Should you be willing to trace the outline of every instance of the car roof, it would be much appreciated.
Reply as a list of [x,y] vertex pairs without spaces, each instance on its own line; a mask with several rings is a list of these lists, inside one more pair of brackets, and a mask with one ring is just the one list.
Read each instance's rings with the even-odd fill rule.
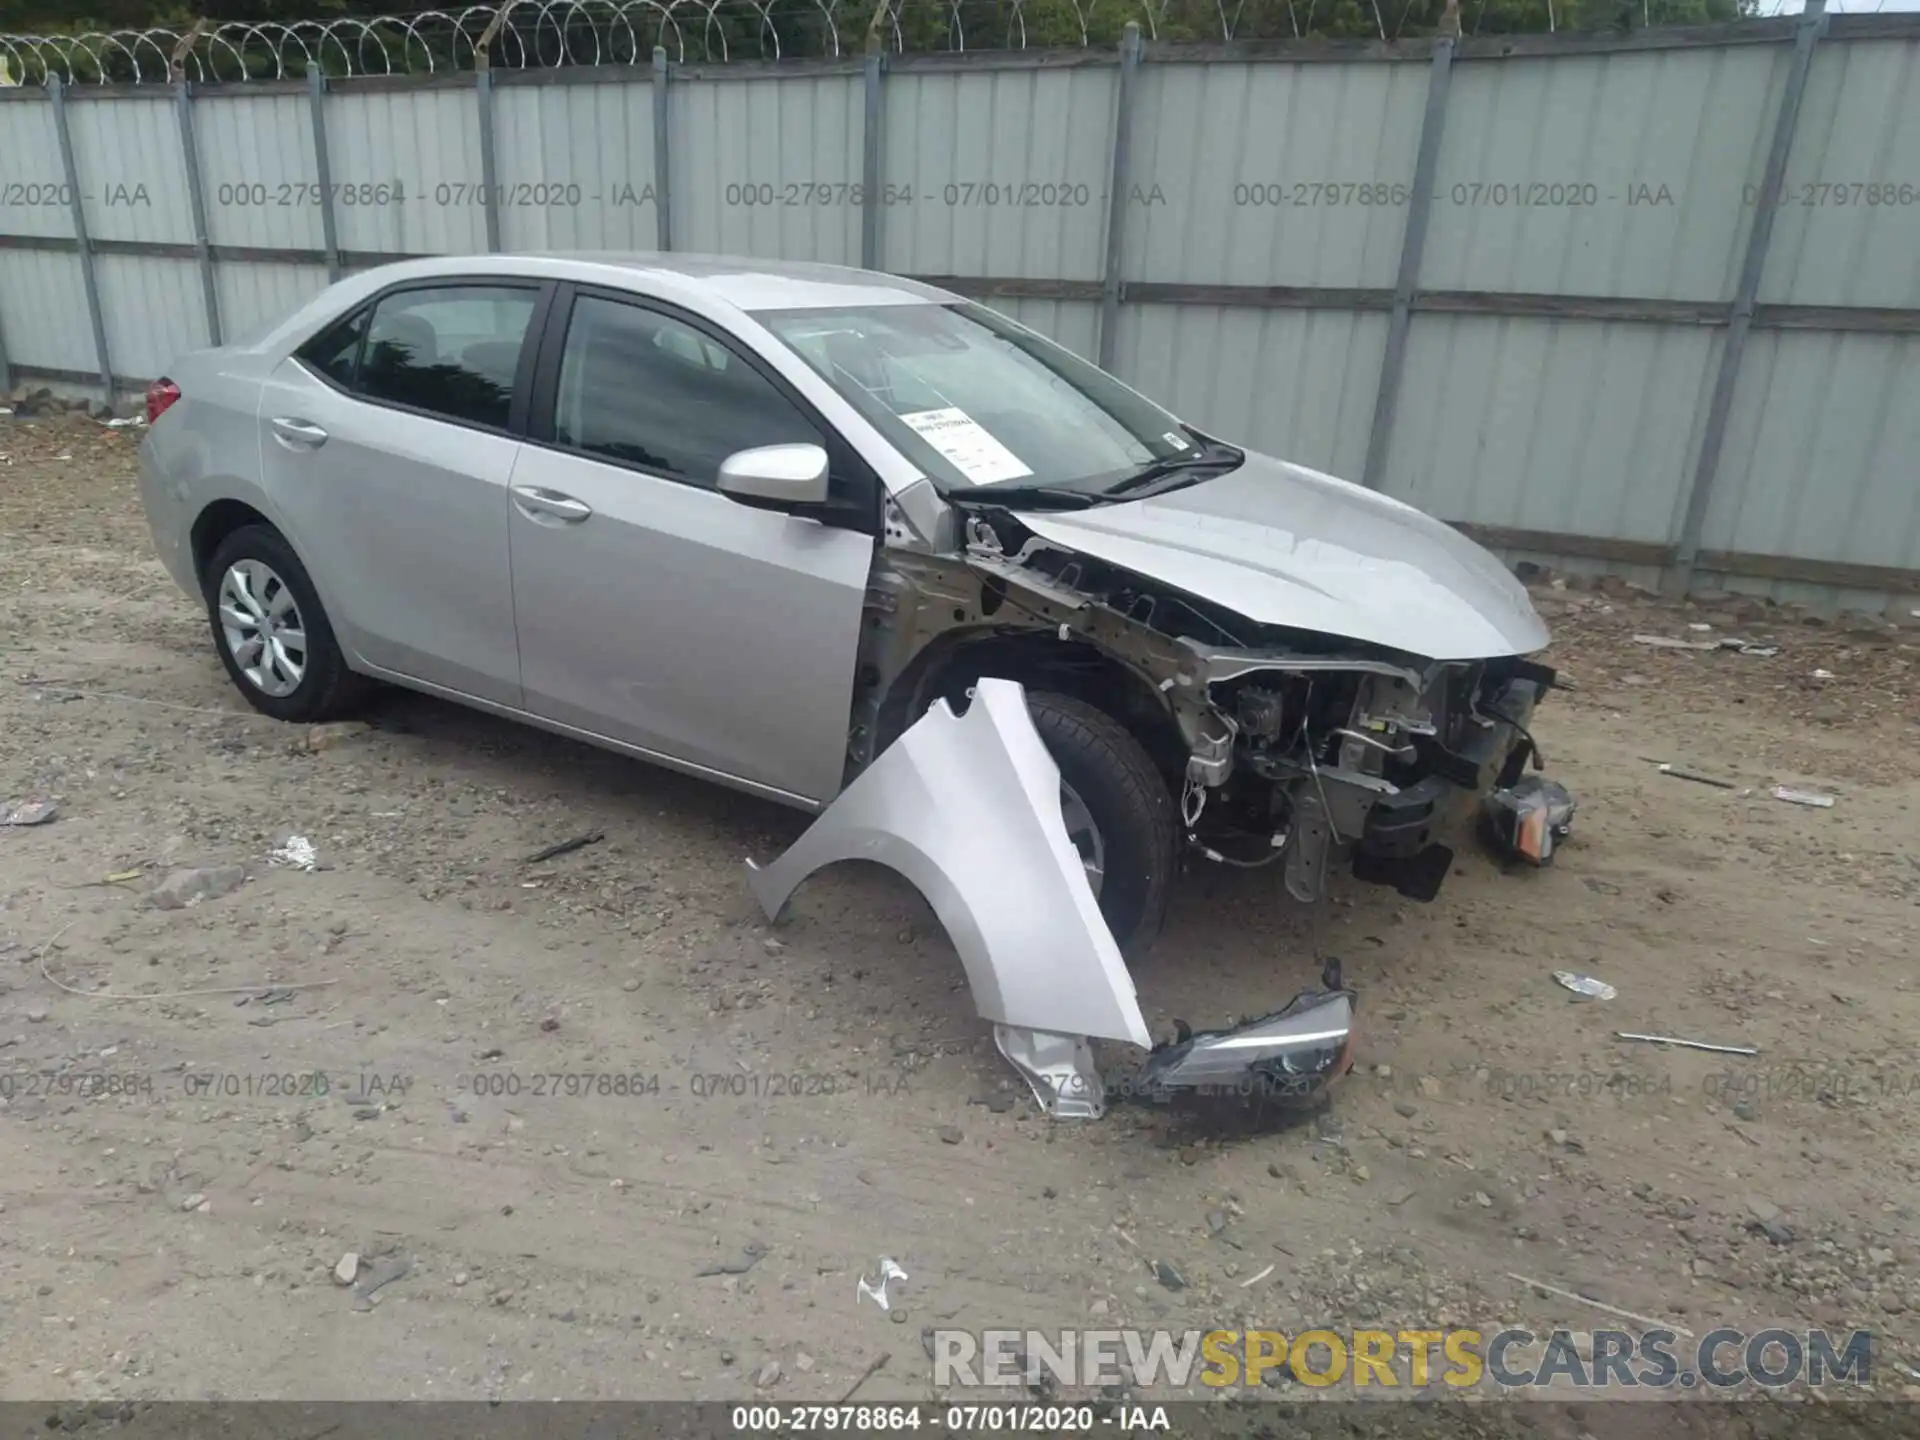
[[605,284],[618,288],[638,288],[668,299],[716,301],[745,312],[955,302],[961,297],[917,281],[834,264],[670,252],[608,251],[555,252],[440,256],[388,265],[363,273],[363,278],[381,277],[381,285],[404,279],[446,275],[507,274]]

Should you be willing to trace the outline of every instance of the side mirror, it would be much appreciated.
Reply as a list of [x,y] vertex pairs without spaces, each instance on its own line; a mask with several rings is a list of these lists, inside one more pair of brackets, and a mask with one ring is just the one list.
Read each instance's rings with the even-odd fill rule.
[[735,452],[719,466],[718,489],[724,494],[745,500],[759,500],[798,505],[821,505],[828,500],[828,455],[824,448],[816,444],[796,443],[761,447]]

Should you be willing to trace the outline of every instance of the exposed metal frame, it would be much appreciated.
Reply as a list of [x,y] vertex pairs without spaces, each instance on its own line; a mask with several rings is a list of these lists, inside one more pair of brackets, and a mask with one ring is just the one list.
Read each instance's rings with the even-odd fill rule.
[[1382,489],[1385,466],[1390,448],[1419,274],[1430,219],[1432,198],[1444,126],[1454,44],[1452,37],[1440,37],[1433,46],[1428,89],[1412,182],[1389,324],[1363,468],[1362,483],[1369,489]]
[[216,276],[193,118],[193,102],[190,82],[181,79],[175,83],[176,112],[194,235],[194,247],[199,264],[203,303],[210,345],[219,346],[223,340]]
[[1108,184],[1108,206],[1101,286],[1101,305],[1097,333],[1097,357],[1101,369],[1113,369],[1123,282],[1122,277],[1127,198],[1131,172],[1131,106],[1143,46],[1138,23],[1128,21],[1118,46],[1119,74],[1116,91]]
[[110,401],[114,393],[112,373],[95,261],[95,250],[87,228],[83,194],[79,178],[66,107],[65,84],[56,76],[49,81],[47,92],[52,104],[59,149],[69,196],[74,239],[81,261],[84,289],[99,370],[99,379]]
[[1795,26],[1792,58],[1775,120],[1774,130],[1729,318],[1729,326],[1703,427],[1695,468],[1688,485],[1672,572],[1665,580],[1666,588],[1684,593],[1690,584],[1713,494],[1744,351],[1750,333],[1785,174],[1816,41],[1826,25],[1825,0],[1808,0]]
[[324,102],[327,86],[326,78],[320,66],[315,63],[308,66],[306,85],[309,101],[313,146],[325,255],[330,281],[337,282],[345,271],[340,245],[331,179],[329,150],[326,131]]

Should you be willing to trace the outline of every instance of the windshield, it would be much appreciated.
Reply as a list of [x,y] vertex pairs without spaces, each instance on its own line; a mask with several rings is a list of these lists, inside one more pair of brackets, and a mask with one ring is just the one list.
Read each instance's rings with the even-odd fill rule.
[[1219,458],[1168,413],[1063,349],[972,303],[759,312],[755,317],[806,360],[873,425],[947,492],[1002,485],[1097,495],[1160,468]]

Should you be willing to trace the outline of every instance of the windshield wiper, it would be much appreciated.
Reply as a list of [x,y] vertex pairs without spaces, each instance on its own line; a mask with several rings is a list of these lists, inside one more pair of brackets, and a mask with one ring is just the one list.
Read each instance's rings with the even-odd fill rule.
[[1003,483],[990,483],[960,494],[957,498],[984,503],[1033,508],[1083,509],[1102,503],[1102,494],[1041,484],[1014,485]]
[[1136,492],[1153,485],[1163,489],[1179,488],[1175,486],[1159,486],[1159,482],[1179,478],[1185,484],[1195,483],[1236,467],[1244,461],[1244,455],[1224,446],[1201,454],[1167,458],[1148,465],[1108,487],[1103,493],[1109,497]]

